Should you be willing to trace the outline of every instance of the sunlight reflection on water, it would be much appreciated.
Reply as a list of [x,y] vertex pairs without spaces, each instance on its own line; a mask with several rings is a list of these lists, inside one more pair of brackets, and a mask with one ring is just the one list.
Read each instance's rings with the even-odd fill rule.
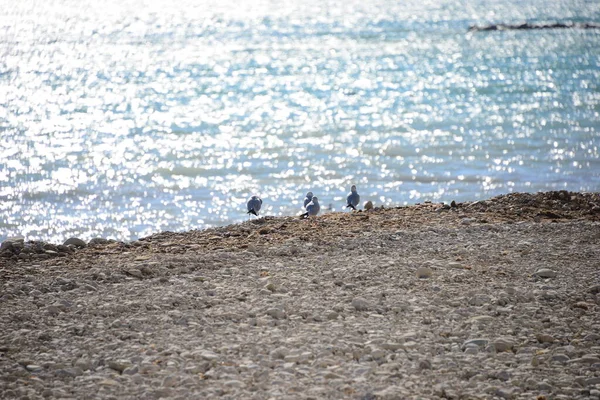
[[265,201],[262,212],[272,215],[298,214],[305,191],[314,190],[325,207],[340,210],[351,183],[357,184],[364,199],[389,205],[425,201],[471,200],[506,192],[559,189],[599,191],[600,60],[597,32],[572,30],[527,32],[466,33],[469,24],[557,19],[598,22],[600,10],[592,3],[479,1],[464,4],[456,1],[332,1],[181,2],[167,6],[163,2],[134,0],[101,2],[58,0],[45,4],[25,0],[0,10],[0,93],[0,239],[16,234],[58,242],[73,234],[87,239],[98,236],[129,240],[164,230],[180,231],[245,220],[244,203],[251,194],[260,194]]

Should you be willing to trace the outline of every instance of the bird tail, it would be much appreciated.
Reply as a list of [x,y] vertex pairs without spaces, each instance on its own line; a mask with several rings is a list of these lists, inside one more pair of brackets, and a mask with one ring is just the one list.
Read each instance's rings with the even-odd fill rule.
[[356,207],[353,205],[349,203],[350,204],[347,204],[346,208],[352,208],[352,210],[356,210]]
[[247,214],[252,214],[256,216],[258,216],[258,215],[254,209],[250,210],[249,210]]
[[308,218],[309,214],[310,213],[306,212],[302,214],[298,217],[301,219],[306,218]]

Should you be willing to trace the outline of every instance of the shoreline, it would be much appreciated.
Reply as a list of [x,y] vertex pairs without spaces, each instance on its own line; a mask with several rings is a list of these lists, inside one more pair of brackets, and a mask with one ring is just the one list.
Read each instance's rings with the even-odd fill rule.
[[[232,229],[243,225],[268,223],[265,221],[286,221],[297,218],[299,216],[262,216],[258,218],[243,222],[214,227],[177,232],[165,231],[155,233],[149,236],[130,241],[124,241],[99,237],[94,237],[87,242],[77,237],[66,238],[63,243],[52,243],[41,240],[28,240],[23,236],[8,237],[0,243],[4,245],[0,250],[0,258],[12,258],[7,254],[1,254],[7,250],[14,249],[9,242],[21,247],[26,243],[30,244],[32,248],[30,254],[43,254],[42,248],[47,256],[42,255],[37,259],[43,259],[61,256],[86,247],[118,243],[127,245],[168,234],[184,235],[190,232],[217,231]],[[539,192],[535,193],[521,192],[503,194],[483,200],[469,201],[457,203],[452,201],[453,206],[447,203],[426,201],[422,203],[416,203],[412,205],[394,206],[379,206],[369,210],[359,210],[357,213],[367,215],[388,210],[395,210],[410,209],[414,207],[428,207],[437,212],[454,211],[474,211],[468,208],[496,202],[502,199],[509,198],[527,197],[531,198],[542,197],[548,197],[547,201],[555,201],[564,202],[563,206],[572,202],[565,199],[570,198],[586,197],[593,205],[589,206],[587,212],[591,215],[600,213],[600,192],[572,192],[564,190],[558,191]],[[533,217],[540,219],[566,219],[581,218],[582,214],[563,213],[564,209],[557,209],[555,204],[536,204],[541,211]],[[323,213],[317,218],[329,218],[350,213],[342,211]],[[515,214],[515,218],[519,218],[519,214]],[[485,206],[478,209],[486,209]],[[524,218],[533,216],[521,216]]]
[[0,327],[0,390],[6,397],[80,397],[140,399],[171,398],[321,398],[386,399],[409,398],[529,399],[544,396],[567,399],[587,399],[600,397],[600,265],[600,193],[545,192],[536,194],[516,193],[446,207],[433,203],[349,213],[332,213],[306,220],[290,217],[265,217],[234,225],[187,232],[163,232],[132,242],[95,243],[60,256],[24,259],[0,258],[0,317],[4,322]]

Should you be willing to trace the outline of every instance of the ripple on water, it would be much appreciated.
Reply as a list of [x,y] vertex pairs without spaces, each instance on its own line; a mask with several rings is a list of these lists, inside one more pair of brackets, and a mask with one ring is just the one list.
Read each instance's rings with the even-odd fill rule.
[[598,192],[600,172],[600,115],[598,35],[591,31],[565,30],[466,33],[469,25],[493,22],[564,20],[599,22],[600,12],[593,3],[567,4],[534,0],[525,7],[518,1],[435,2],[378,0],[366,3],[359,1],[279,1],[276,8],[266,3],[221,1],[164,3],[159,1],[109,0],[104,2],[60,0],[48,4],[24,0],[0,11],[5,23],[1,43],[0,85],[4,93],[0,100],[0,239],[16,234],[59,242],[68,236],[134,239],[162,230],[184,230],[241,221],[248,217],[242,210],[249,195],[261,194],[265,214],[295,215],[305,192],[312,189],[326,205],[339,212],[352,182],[358,185],[362,198],[385,204],[476,199],[506,192],[560,189]]

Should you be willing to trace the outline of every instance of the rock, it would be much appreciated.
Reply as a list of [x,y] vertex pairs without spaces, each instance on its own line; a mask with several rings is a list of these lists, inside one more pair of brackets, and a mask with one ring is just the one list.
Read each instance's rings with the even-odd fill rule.
[[422,266],[423,267],[419,267],[416,271],[416,274],[419,279],[426,279],[431,277],[433,272],[431,268]]
[[540,382],[539,384],[538,382],[537,388],[538,390],[547,392],[551,392],[553,388],[551,385],[546,382]]
[[126,368],[122,371],[123,376],[124,375],[134,375],[138,373],[139,371],[139,370],[138,366],[131,366]]
[[360,297],[356,297],[352,299],[351,305],[358,311],[365,311],[370,309],[370,304],[364,298]]
[[62,311],[61,308],[61,307],[54,305],[50,305],[45,308],[46,313],[49,315],[54,316],[58,315]]
[[480,315],[482,316],[476,316],[468,320],[470,321],[467,322],[474,323],[487,323],[492,322],[494,321],[494,317],[489,316],[485,315]]
[[228,380],[223,383],[226,387],[240,388],[244,387],[244,383],[238,380]]
[[488,345],[489,341],[488,339],[480,338],[473,338],[475,339],[470,339],[464,342],[462,346],[463,348],[464,349],[470,346],[484,347]]
[[9,242],[14,246],[17,246],[22,247],[24,244],[24,237],[22,236],[14,236],[12,237],[8,237],[4,240],[2,244]]
[[217,354],[211,351],[206,350],[204,351],[203,351],[199,354],[201,358],[202,358],[209,361],[217,360],[219,357]]
[[134,268],[130,268],[125,270],[125,273],[131,276],[136,277],[142,279],[144,276],[140,269]]
[[108,367],[112,369],[121,373],[132,365],[129,361],[125,360],[114,360],[108,362]]
[[80,239],[75,237],[72,237],[68,239],[63,243],[64,246],[68,246],[70,245],[74,246],[78,248],[83,248],[87,247],[87,246],[86,242]]
[[364,210],[371,210],[373,209],[373,205],[372,201],[366,201],[363,206]]
[[534,275],[543,278],[553,278],[557,276],[557,273],[553,270],[545,268],[541,269],[540,269],[535,272]]
[[55,371],[55,375],[61,377],[70,377],[72,378],[83,375],[84,371],[80,368],[76,367],[71,368],[59,369]]
[[3,242],[2,243],[0,246],[0,253],[5,252],[5,251],[8,252],[12,253],[14,248],[13,243],[10,241],[7,240]]
[[339,314],[335,311],[331,310],[326,313],[326,319],[330,320],[334,320],[338,318],[339,316]]
[[271,308],[266,311],[266,314],[270,316],[275,319],[284,319],[286,315],[285,311],[279,308]]
[[556,339],[552,336],[547,334],[542,333],[538,333],[537,335],[536,333],[536,339],[541,343],[554,343]]
[[384,349],[394,351],[395,351],[404,347],[402,344],[395,342],[386,342],[379,345]]
[[573,308],[577,308],[585,310],[588,310],[589,308],[593,307],[593,305],[586,302],[578,302],[573,305]]
[[560,363],[567,363],[570,359],[567,355],[561,354],[557,354],[552,356],[552,361]]
[[113,387],[119,386],[119,383],[116,381],[112,379],[105,379],[99,382],[99,384],[103,386],[115,386]]
[[425,359],[426,360],[421,360],[419,363],[419,369],[423,370],[426,369],[432,369],[432,365],[430,361]]
[[600,283],[599,285],[595,285],[588,288],[588,292],[593,293],[591,294],[596,294],[600,293]]
[[43,370],[43,367],[40,366],[35,364],[30,364],[25,366],[26,369],[31,372],[39,372]]
[[494,347],[497,352],[503,352],[510,351],[514,347],[514,343],[511,339],[507,338],[496,338],[492,343]]
[[98,238],[92,238],[88,243],[89,246],[100,245],[104,245],[109,243],[109,240],[108,240],[104,238],[96,237]]
[[600,363],[600,357],[595,355],[593,355],[587,354],[589,355],[585,355],[580,358],[571,359],[568,363],[571,364],[591,364]]

